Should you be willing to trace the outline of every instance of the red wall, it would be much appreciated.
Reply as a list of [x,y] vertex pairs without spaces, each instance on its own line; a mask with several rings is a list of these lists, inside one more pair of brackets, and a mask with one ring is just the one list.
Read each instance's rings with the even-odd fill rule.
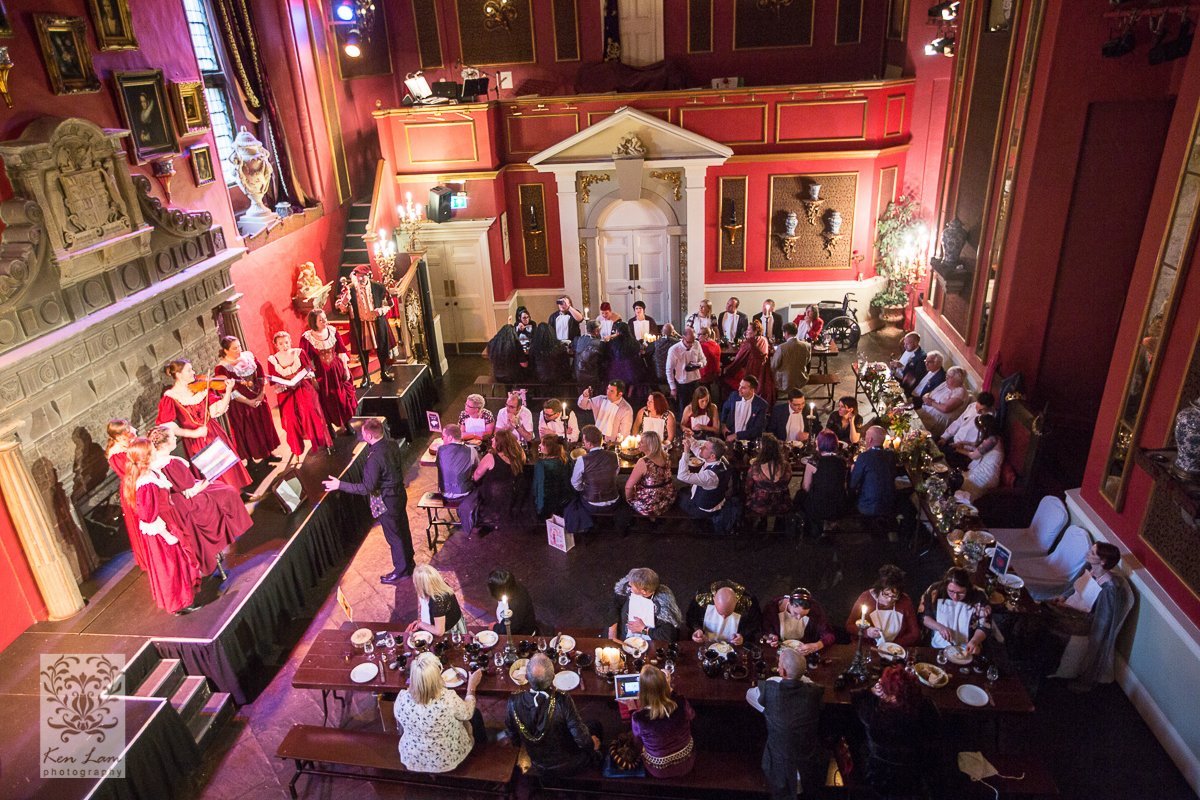
[[[713,0],[713,53],[688,54],[687,0],[664,0],[664,52],[666,60],[677,60],[686,71],[689,86],[709,87],[712,77],[743,77],[747,86],[777,85],[782,83],[869,80],[881,77],[883,50],[883,29],[888,0],[864,0],[861,43],[850,45],[834,46],[837,0],[816,0],[812,46],[733,51],[733,3],[728,0]],[[529,80],[547,84],[543,96],[573,94],[577,75],[588,64],[602,61],[601,0],[576,2],[581,61],[556,62],[553,20],[549,0],[533,0],[536,63],[490,66],[484,68],[491,78],[494,97],[496,70],[512,71],[514,88],[499,93],[505,99],[531,92],[521,86]],[[388,3],[393,55],[398,89],[403,95],[403,74],[420,69],[411,1]],[[460,59],[456,1],[436,0],[444,68],[425,71],[429,79],[462,80],[456,65]]]
[[47,610],[43,602],[6,506],[0,501],[0,607],[5,610],[0,616],[0,650],[4,649],[24,630],[38,620],[46,618]]

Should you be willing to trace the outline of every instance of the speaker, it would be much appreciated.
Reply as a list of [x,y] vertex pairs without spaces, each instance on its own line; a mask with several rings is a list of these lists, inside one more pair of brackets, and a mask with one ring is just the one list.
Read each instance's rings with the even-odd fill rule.
[[429,200],[426,210],[426,215],[429,220],[438,223],[449,221],[452,217],[451,198],[454,190],[445,186],[434,186],[429,193]]

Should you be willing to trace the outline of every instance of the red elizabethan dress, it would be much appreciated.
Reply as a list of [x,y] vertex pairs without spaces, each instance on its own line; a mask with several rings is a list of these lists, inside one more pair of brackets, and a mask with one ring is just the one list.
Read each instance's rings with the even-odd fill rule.
[[163,463],[155,462],[154,468],[168,480],[172,487],[170,502],[180,515],[185,535],[181,539],[195,555],[202,575],[209,575],[217,568],[217,556],[240,535],[250,529],[252,522],[238,491],[226,484],[215,482],[191,498],[185,497],[184,492],[194,487],[201,477],[196,469],[181,458],[170,456]]
[[311,361],[316,380],[321,406],[328,422],[334,426],[346,427],[356,411],[357,401],[349,370],[340,356],[349,352],[341,336],[332,325],[327,325],[323,333],[307,329],[302,335],[301,348]]
[[[136,509],[128,504],[122,492],[118,492],[120,503],[133,557],[138,567],[144,571],[148,570],[145,538],[139,529]],[[127,453],[123,450],[110,452],[106,455],[111,468],[118,478],[119,485],[124,483],[127,465]]]
[[148,565],[147,573],[153,598],[157,606],[168,612],[176,612],[192,604],[196,586],[201,578],[195,556],[183,544],[184,529],[180,514],[169,502],[170,483],[161,475],[150,469],[138,479],[136,491],[136,510],[140,533],[144,536]]
[[[243,459],[260,461],[269,457],[281,442],[269,406],[265,400],[258,407],[239,402],[235,396],[231,401],[226,415],[232,432],[238,455]],[[265,382],[265,374],[262,366],[249,351],[243,351],[239,359],[232,365],[218,363],[214,369],[214,374],[235,381],[233,393],[251,401],[260,394]]]
[[[311,441],[313,446],[331,447],[332,441],[316,389],[311,378],[313,371],[307,356],[297,348],[292,348],[288,353],[291,357],[286,365],[280,365],[278,352],[268,358],[268,373],[272,378],[276,388],[282,426],[292,453],[298,456],[304,451],[304,439]],[[303,371],[309,375],[289,385]]]
[[[232,450],[237,453],[236,443],[217,421],[208,416],[208,404],[214,401],[215,393],[209,392],[199,401],[191,405],[183,405],[165,392],[160,401],[157,416],[157,424],[175,423],[179,427],[186,430],[195,430],[207,424],[207,435],[200,438],[180,438],[189,457],[196,455],[215,439],[220,439]],[[241,489],[251,483],[251,478],[243,465],[239,461],[217,479],[237,489]]]

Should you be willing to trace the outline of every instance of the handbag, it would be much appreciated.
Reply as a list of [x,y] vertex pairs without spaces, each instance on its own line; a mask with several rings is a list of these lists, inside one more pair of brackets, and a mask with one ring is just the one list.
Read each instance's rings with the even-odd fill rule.
[[377,493],[373,493],[368,496],[371,515],[375,519],[379,518],[386,512],[386,505],[381,495]]

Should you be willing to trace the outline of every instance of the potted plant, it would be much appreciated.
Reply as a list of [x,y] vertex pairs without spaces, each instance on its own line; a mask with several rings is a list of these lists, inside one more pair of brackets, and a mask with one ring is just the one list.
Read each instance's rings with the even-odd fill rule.
[[925,275],[924,256],[928,240],[928,229],[921,220],[923,211],[915,195],[905,194],[890,202],[877,222],[875,239],[877,273],[886,280],[885,287],[871,299],[870,304],[886,324],[897,325],[902,324],[912,290]]

